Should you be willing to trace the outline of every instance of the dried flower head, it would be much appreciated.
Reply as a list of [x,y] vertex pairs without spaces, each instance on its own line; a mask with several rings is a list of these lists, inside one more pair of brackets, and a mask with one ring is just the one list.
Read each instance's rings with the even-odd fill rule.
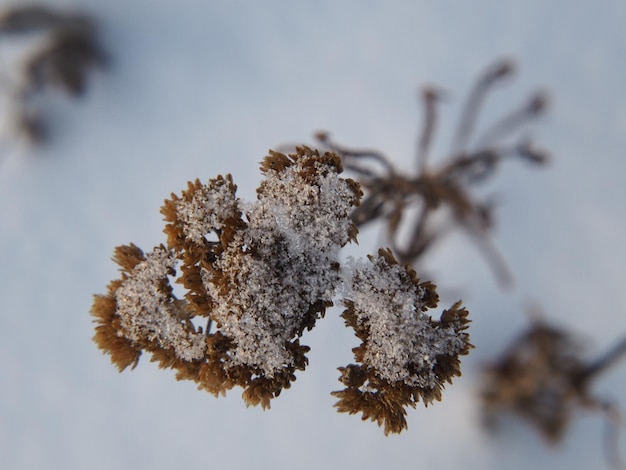
[[[265,178],[258,190],[257,202],[246,205],[235,196],[236,188],[230,176],[216,178],[205,184],[199,182],[189,183],[188,189],[166,201],[162,209],[167,224],[168,248],[162,246],[145,255],[135,246],[117,248],[114,260],[123,268],[122,279],[110,283],[108,296],[96,296],[92,311],[98,322],[94,339],[120,369],[136,364],[141,351],[148,351],[161,366],[177,369],[177,378],[197,381],[199,387],[217,395],[237,385],[244,388],[244,399],[249,404],[269,407],[270,400],[295,379],[294,372],[306,368],[308,347],[298,342],[304,331],[311,328],[330,305],[341,280],[338,252],[341,247],[356,237],[356,230],[348,214],[361,198],[357,183],[338,176],[342,169],[339,158],[332,153],[321,154],[307,148],[299,148],[296,154],[288,156],[272,152],[261,165]],[[179,264],[181,273],[177,280],[188,290],[184,299],[175,299],[170,282]],[[204,317],[208,322],[205,332],[192,321]]]
[[[342,315],[364,343],[354,351],[361,365],[342,368],[342,382],[349,388],[339,393],[339,411],[362,412],[385,424],[385,432],[399,432],[405,428],[404,405],[413,405],[421,396],[426,404],[441,397],[442,384],[460,373],[458,356],[468,353],[467,312],[457,304],[436,322],[423,312],[438,304],[434,284],[419,281],[413,269],[399,266],[389,250],[381,250],[377,256],[340,267],[338,252],[349,241],[356,241],[357,229],[349,214],[358,204],[362,193],[356,181],[341,178],[341,159],[332,152],[322,153],[301,146],[295,154],[285,155],[271,151],[260,166],[264,177],[257,191],[257,200],[249,205],[238,198],[231,176],[191,182],[185,191],[166,200],[161,210],[166,222],[167,247],[160,245],[145,255],[136,245],[116,247],[114,260],[122,269],[121,279],[110,282],[107,295],[96,295],[92,309],[97,325],[94,340],[120,370],[136,365],[144,350],[162,367],[176,369],[178,379],[194,380],[200,388],[217,396],[236,386],[242,386],[245,403],[269,408],[271,400],[295,379],[294,372],[306,368],[308,347],[300,344],[300,337],[324,315],[339,290],[344,293],[347,310]],[[186,290],[184,299],[175,298],[171,282],[175,278]],[[198,324],[198,320],[207,321],[205,329]]]
[[451,383],[453,377],[461,375],[459,356],[467,354],[472,346],[467,333],[468,313],[458,302],[450,309],[443,312],[439,321],[433,320],[425,311],[438,305],[438,296],[432,283],[420,281],[413,269],[398,264],[390,250],[380,250],[377,256],[368,256],[369,261],[356,262],[352,270],[344,303],[347,307],[342,316],[363,343],[352,350],[359,365],[352,364],[341,368],[340,380],[347,388],[332,393],[340,399],[335,406],[341,411],[353,414],[361,412],[363,420],[370,419],[384,426],[385,434],[400,432],[407,427],[405,406],[415,407],[420,398],[427,405],[440,398],[445,382]]
[[580,356],[580,344],[576,339],[564,331],[542,323],[535,323],[531,328],[518,337],[498,361],[487,368],[483,398],[489,415],[499,409],[511,409],[530,420],[545,437],[554,442],[560,438],[569,420],[575,401],[583,396],[576,383],[585,366]]
[[[562,439],[567,427],[577,410],[585,409],[602,412],[613,426],[614,438],[619,422],[619,410],[612,404],[593,395],[591,391],[591,386],[600,373],[612,366],[626,354],[626,339],[620,342],[606,354],[593,361],[584,360],[581,340],[570,332],[536,319],[528,329],[516,338],[500,359],[486,368],[482,397],[486,422],[491,427],[495,426],[498,416],[504,412],[512,412],[526,420],[550,443],[554,444]],[[614,461],[620,460],[614,441],[608,448]]]

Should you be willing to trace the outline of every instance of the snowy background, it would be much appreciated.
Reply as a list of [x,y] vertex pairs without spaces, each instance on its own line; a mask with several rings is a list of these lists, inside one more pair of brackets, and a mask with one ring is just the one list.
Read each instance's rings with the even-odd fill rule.
[[[52,95],[45,108],[53,122],[53,141],[37,150],[3,136],[0,162],[0,468],[9,469],[329,468],[427,468],[450,469],[603,468],[603,421],[599,416],[579,413],[560,448],[548,448],[532,430],[512,420],[495,437],[482,430],[476,397],[482,365],[497,354],[525,323],[524,308],[531,301],[541,306],[550,320],[584,334],[593,356],[626,334],[626,192],[623,187],[626,141],[626,3],[619,0],[590,1],[305,1],[110,0],[58,1],[47,5],[83,8],[101,22],[103,43],[114,60],[108,72],[94,75],[86,98],[78,102]],[[270,148],[289,142],[310,142],[314,130],[327,129],[342,144],[382,149],[401,166],[411,169],[420,118],[417,90],[429,82],[450,90],[435,154],[445,153],[461,99],[482,68],[503,55],[517,59],[519,74],[490,97],[485,123],[523,100],[537,85],[550,91],[551,111],[531,135],[554,156],[550,167],[540,170],[512,161],[491,185],[500,202],[495,240],[517,278],[514,290],[503,293],[473,245],[461,236],[450,239],[427,260],[428,269],[440,285],[448,305],[460,295],[474,319],[470,332],[477,347],[463,362],[464,375],[445,391],[443,402],[409,411],[409,432],[387,438],[375,424],[335,412],[329,392],[340,388],[336,367],[350,363],[356,341],[333,309],[303,341],[312,347],[309,369],[265,411],[246,408],[237,389],[219,400],[159,369],[144,357],[136,369],[119,374],[92,342],[93,327],[89,312],[93,293],[104,293],[106,284],[119,274],[110,259],[115,245],[133,242],[146,249],[165,241],[159,208],[170,192],[183,190],[187,180],[231,172],[243,198],[252,199],[259,180],[258,163]],[[626,406],[626,364],[621,364],[600,379],[594,391]],[[354,254],[364,255],[377,249],[378,233],[365,231]],[[0,42],[0,67],[7,46]]]

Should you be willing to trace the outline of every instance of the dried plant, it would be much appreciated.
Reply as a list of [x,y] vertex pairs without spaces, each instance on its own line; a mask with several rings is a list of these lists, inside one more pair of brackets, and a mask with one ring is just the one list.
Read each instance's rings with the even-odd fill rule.
[[471,346],[467,332],[468,314],[459,301],[450,309],[443,312],[439,321],[434,320],[424,312],[437,306],[438,296],[432,283],[419,281],[414,270],[407,266],[400,266],[389,249],[381,249],[376,257],[369,256],[369,262],[354,263],[350,291],[344,303],[347,307],[342,316],[362,342],[360,346],[352,350],[359,365],[352,364],[341,368],[340,380],[347,388],[332,393],[340,399],[336,405],[340,412],[356,413],[362,412],[362,420],[370,419],[384,425],[385,433],[398,433],[407,427],[405,406],[414,406],[421,398],[425,405],[440,399],[445,382],[451,383],[453,377],[461,375],[459,356],[468,354]]
[[19,83],[8,85],[7,91],[16,107],[16,125],[19,131],[32,142],[40,143],[46,138],[46,124],[35,102],[37,95],[49,87],[59,89],[74,97],[82,96],[86,90],[88,75],[91,70],[98,67],[104,67],[107,63],[107,56],[98,41],[95,23],[89,16],[80,13],[56,11],[41,5],[11,7],[0,15],[0,35],[13,37],[38,35],[47,38],[43,45],[34,49],[23,63]]
[[[295,371],[306,369],[308,347],[299,343],[304,331],[312,329],[330,305],[339,290],[347,307],[343,316],[364,343],[355,350],[358,363],[341,369],[346,390],[337,393],[339,410],[351,413],[362,412],[385,426],[385,433],[400,431],[407,426],[403,417],[405,405],[413,405],[421,395],[425,403],[440,399],[443,383],[460,374],[458,356],[468,353],[467,312],[457,304],[435,322],[423,312],[438,303],[434,284],[420,283],[412,269],[398,265],[389,251],[381,250],[379,256],[341,266],[338,255],[342,246],[356,240],[357,230],[349,215],[359,202],[362,190],[354,180],[341,178],[342,164],[337,154],[302,147],[290,156],[271,151],[260,166],[264,176],[254,203],[246,204],[238,198],[231,176],[219,176],[205,184],[195,181],[179,196],[174,195],[161,207],[166,223],[167,247],[161,245],[146,254],[133,244],[115,249],[114,260],[122,268],[122,277],[109,283],[107,295],[96,295],[92,309],[97,325],[94,340],[120,370],[136,366],[144,350],[163,368],[176,369],[176,378],[192,380],[201,388],[217,396],[236,386],[242,387],[245,403],[269,408],[271,400],[295,380]],[[187,290],[182,300],[174,295],[171,280],[179,273],[176,281]],[[204,329],[197,320],[206,322]]]
[[[504,412],[512,412],[527,420],[551,444],[557,443],[563,436],[576,410],[585,409],[603,413],[610,424],[614,440],[621,415],[615,405],[592,394],[591,387],[601,372],[605,371],[626,355],[626,338],[601,357],[592,361],[584,360],[581,340],[569,331],[551,325],[537,318],[528,329],[516,338],[500,359],[486,368],[482,394],[486,423],[493,428],[497,422],[497,417]],[[621,460],[617,451],[617,441],[613,440],[609,448],[612,460],[617,463]]]
[[[414,264],[453,227],[460,227],[468,233],[486,257],[498,280],[505,285],[512,281],[504,261],[488,239],[489,232],[493,225],[492,204],[476,200],[471,193],[471,187],[490,178],[502,161],[511,158],[518,158],[533,164],[544,164],[547,160],[546,154],[535,147],[530,140],[519,140],[511,144],[508,137],[541,114],[547,105],[544,93],[536,92],[519,108],[502,118],[474,139],[474,132],[482,104],[493,87],[514,71],[510,60],[500,60],[486,70],[469,94],[458,124],[449,156],[437,167],[430,164],[430,150],[437,126],[438,106],[441,92],[432,86],[423,89],[424,121],[417,147],[416,172],[412,174],[397,168],[387,156],[376,150],[352,149],[335,143],[326,132],[317,132],[316,137],[322,147],[340,154],[346,170],[354,172],[365,193],[364,201],[351,213],[355,224],[360,227],[375,220],[384,220],[387,237],[395,255],[401,262]],[[405,237],[408,231],[408,241],[400,241]],[[445,214],[443,219],[434,214]]]

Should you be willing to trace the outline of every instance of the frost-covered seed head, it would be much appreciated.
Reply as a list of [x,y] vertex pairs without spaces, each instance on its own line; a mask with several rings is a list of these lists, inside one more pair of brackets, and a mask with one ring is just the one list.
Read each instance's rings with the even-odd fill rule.
[[[258,192],[258,200],[247,207],[246,214],[247,219],[246,228],[239,233],[214,265],[215,270],[207,269],[203,274],[206,289],[217,302],[212,314],[224,334],[233,340],[236,346],[228,357],[232,365],[247,365],[259,370],[267,377],[293,365],[292,353],[286,349],[286,344],[301,334],[304,328],[310,326],[326,305],[331,305],[335,290],[340,280],[337,268],[339,249],[351,239],[353,225],[348,215],[360,197],[354,185],[338,176],[339,167],[334,161],[308,149],[301,149],[298,154],[288,157],[274,153],[263,163],[265,178]],[[230,287],[224,290],[225,282]]]
[[375,370],[378,376],[390,382],[402,382],[408,385],[423,388],[434,388],[440,379],[434,371],[436,358],[443,355],[456,356],[466,347],[466,341],[452,325],[445,327],[434,327],[430,316],[423,312],[431,301],[429,291],[431,284],[415,284],[407,281],[411,278],[407,275],[406,268],[397,264],[389,264],[385,258],[378,256],[354,264],[351,292],[347,294],[358,321],[368,332],[367,343],[363,363]]
[[129,277],[122,282],[116,293],[117,312],[122,327],[118,334],[134,342],[154,342],[164,349],[172,349],[179,358],[186,361],[198,360],[203,358],[206,347],[204,335],[192,331],[181,319],[177,311],[179,307],[174,303],[170,293],[164,289],[168,275],[173,274],[176,261],[173,253],[162,247],[158,247],[146,255],[146,259],[136,266]]
[[385,427],[385,434],[406,429],[405,406],[413,406],[421,398],[425,404],[441,399],[441,391],[445,383],[460,374],[459,356],[466,354],[472,346],[466,333],[468,312],[457,303],[451,309],[444,311],[438,322],[425,313],[427,309],[436,307],[438,300],[434,285],[427,282],[421,283],[412,269],[398,264],[389,250],[380,249],[377,256],[369,256],[367,261],[349,262],[347,271],[344,302],[347,307],[342,316],[362,342],[360,346],[353,349],[357,363],[342,367],[340,380],[347,388],[332,393],[340,399],[335,405],[340,412],[363,413],[363,419],[372,419]]

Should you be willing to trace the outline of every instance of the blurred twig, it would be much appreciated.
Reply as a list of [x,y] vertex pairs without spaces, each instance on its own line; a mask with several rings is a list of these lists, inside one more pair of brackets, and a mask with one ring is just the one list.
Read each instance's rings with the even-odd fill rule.
[[486,368],[482,391],[482,397],[487,425],[494,426],[498,415],[508,410],[526,420],[550,443],[554,444],[562,439],[575,412],[581,408],[602,413],[607,420],[607,432],[605,439],[608,460],[614,468],[625,468],[619,450],[619,431],[621,424],[621,413],[617,406],[592,394],[591,388],[601,372],[606,371],[626,356],[626,337],[597,359],[588,361],[583,358],[580,341],[569,331],[549,325],[542,319],[536,318],[528,329],[516,338],[499,359]]
[[[351,149],[335,142],[327,132],[318,132],[315,137],[321,146],[340,155],[346,168],[356,174],[366,193],[362,203],[353,213],[353,221],[361,227],[375,220],[384,220],[387,236],[395,255],[401,262],[415,264],[438,241],[453,228],[461,227],[474,241],[500,283],[506,286],[512,282],[512,278],[502,257],[490,241],[489,233],[493,225],[493,206],[489,203],[477,200],[471,193],[471,188],[492,176],[502,160],[516,158],[540,165],[547,162],[547,155],[536,148],[530,140],[519,140],[512,144],[503,140],[524,124],[537,118],[546,108],[546,95],[537,91],[520,107],[496,122],[476,139],[477,144],[471,145],[482,104],[493,87],[514,71],[513,63],[506,58],[488,67],[471,90],[464,106],[454,135],[451,154],[438,165],[431,164],[429,156],[437,125],[438,100],[441,93],[434,87],[425,87],[421,95],[424,109],[424,118],[417,145],[417,171],[413,175],[399,170],[385,154],[374,150]],[[401,241],[401,228],[408,228],[408,241]],[[443,212],[446,216],[442,219],[434,216]]]
[[82,13],[57,11],[43,5],[14,6],[0,13],[0,41],[17,41],[21,38],[35,35],[45,37],[46,40],[42,46],[34,49],[22,63],[18,83],[3,82],[3,91],[16,108],[14,121],[17,132],[33,143],[41,143],[47,138],[47,125],[38,106],[35,102],[37,96],[49,88],[58,89],[73,97],[80,97],[85,93],[89,73],[93,68],[106,66],[109,59],[98,41],[96,25],[92,18]]

